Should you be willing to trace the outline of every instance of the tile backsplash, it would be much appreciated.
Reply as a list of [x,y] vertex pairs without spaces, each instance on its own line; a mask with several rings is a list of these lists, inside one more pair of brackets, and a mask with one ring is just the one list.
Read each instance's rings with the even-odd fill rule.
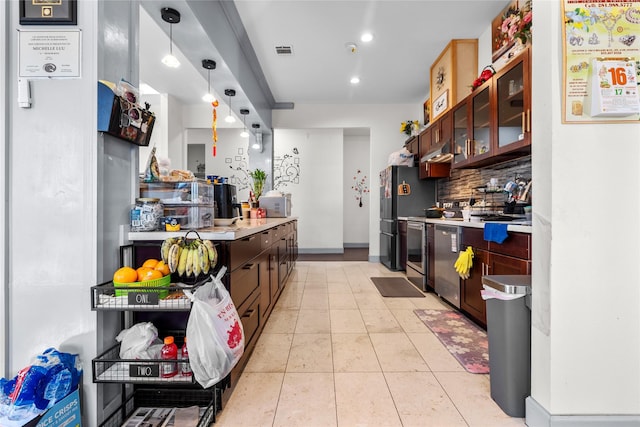
[[[472,196],[479,201],[483,199],[483,194],[474,189],[484,185],[492,178],[499,180],[497,185],[502,189],[509,180],[513,181],[517,177],[521,177],[527,180],[531,180],[531,155],[480,169],[452,169],[450,177],[437,180],[437,189],[438,201],[443,203],[460,202],[464,205]],[[501,204],[505,201],[505,196],[502,194],[493,195],[494,202]],[[491,199],[491,195],[487,195],[488,203]]]

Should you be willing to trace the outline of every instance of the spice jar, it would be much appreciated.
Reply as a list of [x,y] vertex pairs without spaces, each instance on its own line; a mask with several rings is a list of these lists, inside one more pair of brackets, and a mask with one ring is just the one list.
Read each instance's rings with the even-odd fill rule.
[[164,208],[159,198],[138,198],[130,213],[131,231],[152,231],[160,229],[160,220],[163,215]]

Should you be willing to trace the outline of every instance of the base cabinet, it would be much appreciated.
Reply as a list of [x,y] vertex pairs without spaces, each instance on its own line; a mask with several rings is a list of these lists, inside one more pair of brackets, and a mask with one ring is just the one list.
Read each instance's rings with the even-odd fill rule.
[[473,266],[468,279],[461,281],[461,310],[486,329],[486,301],[481,298],[482,282],[482,275],[531,275],[531,235],[524,233],[509,233],[509,237],[501,244],[484,241],[484,233],[483,229],[463,228],[461,242],[461,250],[465,250],[467,246],[471,246],[474,252]]

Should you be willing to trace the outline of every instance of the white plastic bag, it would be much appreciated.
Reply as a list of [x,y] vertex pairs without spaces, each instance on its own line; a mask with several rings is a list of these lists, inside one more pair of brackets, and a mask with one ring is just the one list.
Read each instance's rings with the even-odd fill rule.
[[413,166],[414,162],[414,157],[412,153],[408,151],[407,147],[403,147],[403,148],[397,151],[390,154],[388,158],[388,166],[394,165],[398,165]]
[[[155,359],[159,358],[159,353],[158,348],[163,347],[159,340],[157,328],[151,322],[142,322],[136,324],[129,328],[123,330],[116,336],[116,340],[121,343],[120,352],[119,354],[121,359]],[[158,347],[159,342],[160,346]]]
[[211,387],[228,375],[239,360],[244,351],[244,333],[242,323],[229,293],[220,279],[226,271],[226,267],[222,267],[217,276],[211,281],[197,289],[193,295],[185,292],[191,299],[192,307],[188,321],[186,333],[189,351],[189,362],[196,381],[205,388]]

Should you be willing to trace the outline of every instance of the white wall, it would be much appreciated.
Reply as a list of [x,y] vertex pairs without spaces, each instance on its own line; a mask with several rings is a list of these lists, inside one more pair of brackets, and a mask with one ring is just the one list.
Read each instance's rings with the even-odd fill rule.
[[90,310],[89,287],[96,284],[97,232],[97,127],[98,7],[98,2],[83,2],[78,9],[78,25],[64,29],[82,30],[81,63],[82,77],[75,79],[40,79],[31,81],[32,106],[29,110],[17,106],[17,66],[19,1],[2,3],[2,8],[7,7],[7,21],[0,15],[3,22],[1,44],[11,47],[2,61],[7,70],[8,92],[2,98],[9,121],[6,137],[2,132],[3,146],[8,145],[8,180],[2,179],[8,193],[6,227],[9,252],[6,257],[9,316],[2,327],[9,331],[2,350],[8,355],[7,375],[11,377],[31,362],[33,357],[49,347],[55,347],[62,351],[80,354],[84,368],[83,411],[86,419],[96,420],[96,388],[91,379],[91,358],[96,356],[96,314]]
[[[370,128],[370,150],[369,167],[375,183],[379,173],[387,164],[388,154],[401,148],[406,138],[399,131],[399,125],[409,117],[422,118],[422,105],[404,104],[374,105],[343,105],[297,104],[293,110],[273,110],[273,123],[275,129],[349,128],[353,127]],[[378,261],[379,253],[379,200],[375,197],[371,197],[368,208],[370,259]],[[280,139],[276,139],[276,146],[280,143]]]
[[[298,217],[298,243],[300,252],[341,252],[343,247],[343,138],[342,129],[308,129],[304,130],[286,129],[275,129],[274,134],[275,145],[274,152],[274,167],[280,167],[279,159],[297,161],[299,168],[299,180],[294,179],[279,186],[274,182],[276,190],[292,194],[292,216]],[[274,172],[274,180],[278,179],[278,173]],[[284,172],[289,168],[283,168]]]
[[[0,284],[0,318],[2,322],[0,328],[0,376],[4,377],[8,376],[6,352],[5,343],[8,330],[8,309],[7,305],[8,283],[6,279],[6,249],[7,245],[6,234],[6,218],[5,211],[6,207],[3,203],[3,207],[0,211],[0,224],[4,224],[0,231]],[[6,130],[9,125],[6,112],[7,107],[5,102],[0,102],[0,176],[2,179],[0,186],[0,200],[6,200],[7,185],[6,176],[6,156],[5,156],[7,145]],[[0,57],[5,64],[9,63],[9,55],[6,49],[7,33],[0,30]],[[6,67],[0,67],[0,99],[7,100],[6,87],[7,80],[6,71]],[[8,5],[5,1],[0,7],[0,22],[6,22],[6,16]]]
[[185,140],[187,144],[205,144],[205,173],[208,175],[216,175],[228,178],[230,184],[235,185],[238,197],[238,201],[247,201],[248,199],[251,181],[248,174],[249,168],[248,158],[249,146],[248,139],[239,136],[240,129],[218,129],[217,154],[214,158],[212,152],[213,143],[211,129],[186,129]]
[[[344,242],[345,246],[359,247],[368,246],[369,238],[369,215],[370,193],[363,190],[371,190],[372,186],[377,190],[378,176],[372,177],[369,166],[369,136],[348,136],[344,136],[344,161],[343,176],[344,200],[343,208]],[[362,208],[356,198],[361,196],[354,188],[358,181],[363,189],[362,196]]]
[[[636,124],[561,124],[562,60],[561,10],[557,2],[534,0],[535,22],[535,42],[533,46],[533,130],[533,150],[532,163],[535,198],[533,217],[533,260],[532,397],[552,414],[635,414],[637,424],[640,407],[640,290],[637,268],[640,250],[637,244],[640,226],[633,213],[639,210],[640,158],[640,127]],[[581,209],[580,206],[605,206],[607,210],[619,205],[631,221],[598,221],[592,209]]]

